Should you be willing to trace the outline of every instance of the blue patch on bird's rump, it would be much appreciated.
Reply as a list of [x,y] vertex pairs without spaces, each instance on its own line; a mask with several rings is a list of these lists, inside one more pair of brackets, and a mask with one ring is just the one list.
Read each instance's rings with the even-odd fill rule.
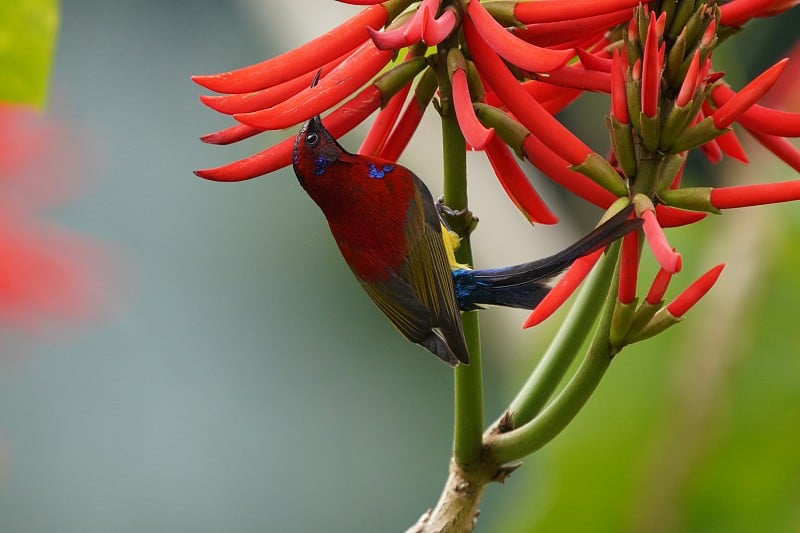
[[374,163],[369,163],[368,167],[369,169],[368,175],[372,178],[380,179],[384,177],[386,173],[390,172],[394,169],[393,165],[387,164],[383,165],[382,168],[378,168]]

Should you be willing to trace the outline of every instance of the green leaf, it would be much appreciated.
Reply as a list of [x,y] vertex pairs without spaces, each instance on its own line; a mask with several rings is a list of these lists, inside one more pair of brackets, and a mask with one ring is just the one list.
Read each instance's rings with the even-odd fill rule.
[[55,40],[58,28],[59,12],[57,0],[17,0],[0,2],[0,102],[28,104],[42,108],[45,102]]

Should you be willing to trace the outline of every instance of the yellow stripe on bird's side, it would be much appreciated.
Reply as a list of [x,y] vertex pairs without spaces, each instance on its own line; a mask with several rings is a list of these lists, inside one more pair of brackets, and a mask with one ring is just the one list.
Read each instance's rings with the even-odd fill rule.
[[451,270],[466,269],[471,268],[465,264],[458,263],[455,257],[455,251],[459,248],[461,239],[456,233],[450,230],[443,224],[441,226],[442,237]]

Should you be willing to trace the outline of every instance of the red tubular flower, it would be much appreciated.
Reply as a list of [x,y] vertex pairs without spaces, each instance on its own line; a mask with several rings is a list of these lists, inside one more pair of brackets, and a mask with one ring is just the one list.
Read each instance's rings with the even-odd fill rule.
[[192,76],[192,81],[212,91],[227,93],[246,93],[274,86],[310,72],[352,50],[368,38],[364,27],[379,28],[386,24],[390,13],[384,5],[375,5],[367,8],[337,27],[300,47],[263,62],[233,71],[209,75]]
[[484,149],[494,136],[494,130],[483,126],[476,117],[474,111],[467,81],[466,72],[462,69],[455,69],[452,75],[452,86],[453,102],[458,122],[466,140],[474,149],[479,150]]
[[458,13],[453,6],[447,6],[439,18],[433,18],[434,11],[425,14],[427,15],[423,20],[422,28],[421,32],[422,42],[429,46],[434,46],[440,43],[454,31],[459,21],[459,17]]
[[687,72],[678,95],[675,101],[675,105],[682,107],[686,107],[693,97],[700,81],[699,75],[700,67],[700,51],[698,48],[693,56]]
[[264,130],[260,128],[255,128],[241,124],[238,124],[222,130],[202,135],[200,138],[201,141],[209,144],[225,145],[241,141],[263,132]]
[[612,69],[612,57],[607,57],[608,53],[603,50],[601,51],[602,57],[596,53],[591,53],[582,49],[575,49],[582,65],[589,70],[594,70],[607,73],[611,73]]
[[747,131],[764,146],[797,171],[800,172],[800,151],[791,143],[786,138],[766,134],[748,129]]
[[565,43],[589,35],[603,35],[609,28],[627,21],[631,15],[631,9],[627,8],[605,14],[575,19],[569,19],[551,22],[528,24],[523,28],[514,27],[510,31],[517,37],[538,46],[552,46]]
[[415,43],[420,40],[420,36],[407,31],[408,27],[404,25],[388,31],[377,31],[379,29],[367,28],[368,35],[377,48],[383,50],[397,50],[411,46]]
[[[661,268],[656,275],[647,294],[645,299],[648,304],[655,306],[662,300],[665,293],[674,274],[667,271]],[[680,269],[681,265],[678,265],[678,272]]]
[[556,224],[559,220],[548,208],[529,181],[508,148],[499,137],[493,137],[485,148],[485,153],[501,184],[511,200],[520,210],[530,222],[536,222],[544,224]]
[[[305,74],[271,87],[247,93],[214,95],[200,94],[200,101],[215,111],[229,115],[236,113],[248,113],[262,109],[266,109],[284,101],[310,86],[317,72],[309,72]],[[343,61],[351,53],[349,52],[322,66],[321,70],[322,74],[327,74]]]
[[715,140],[721,151],[725,154],[743,163],[748,163],[748,159],[746,154],[734,131],[730,130],[716,138]]
[[[483,73],[488,84],[520,121],[524,125],[531,131],[536,131],[538,136],[552,150],[571,163],[576,165],[581,164],[592,151],[566,128],[544,110],[538,102],[523,90],[500,58],[483,39],[468,17],[464,19],[465,36],[475,63],[479,70]],[[470,5],[478,3],[472,1]]]
[[526,319],[522,324],[523,330],[539,324],[551,316],[574,292],[596,264],[603,252],[602,248],[578,259],[570,266],[545,297]]
[[678,227],[693,224],[705,218],[708,214],[701,212],[684,210],[661,204],[655,206],[656,219],[662,228]]
[[[291,164],[291,156],[295,136],[293,135],[283,141],[249,157],[229,164],[214,168],[194,171],[197,176],[214,181],[242,181],[263,175]],[[381,105],[383,97],[379,89],[374,85],[369,85],[355,97],[324,118],[323,123],[333,136],[338,137],[348,132],[361,122]]]
[[379,154],[380,158],[396,161],[407,145],[420,122],[425,110],[430,102],[436,89],[436,77],[432,70],[427,70],[421,78],[415,89],[414,94],[383,147]]
[[483,5],[477,1],[470,1],[467,7],[467,14],[470,19],[486,44],[500,55],[512,63],[530,72],[551,72],[563,67],[572,57],[574,53],[570,50],[561,51],[539,47],[518,39],[508,32],[488,13]]
[[728,127],[743,113],[749,108],[768,91],[777,80],[789,60],[785,58],[768,69],[748,84],[737,94],[717,109],[715,113],[711,117],[716,128],[720,130]]
[[[792,113],[768,108],[754,103],[737,117],[736,121],[749,130],[756,130],[771,135],[776,135],[782,137],[800,137],[800,113]],[[724,83],[718,83],[711,91],[711,97],[715,104],[719,107],[725,104],[738,94]]]
[[800,180],[783,182],[715,188],[711,191],[710,198],[711,204],[718,209],[726,209],[752,206],[800,200]]
[[39,213],[44,207],[63,202],[71,194],[75,181],[70,172],[70,159],[74,146],[64,146],[73,134],[59,125],[41,118],[28,108],[0,105],[0,171],[3,205],[0,215],[0,321],[7,331],[9,326],[28,331],[38,332],[44,327],[96,318],[109,297],[103,294],[103,285],[110,277],[108,256],[101,247],[89,239],[60,226],[45,221]]
[[623,237],[621,251],[618,299],[622,304],[632,304],[636,296],[637,279],[639,264],[639,239],[638,232],[631,232]]
[[632,8],[639,4],[639,0],[574,0],[567,2],[560,0],[539,0],[535,3],[517,2],[514,6],[514,18],[524,24],[555,22],[603,15],[626,9]]
[[661,78],[661,61],[659,59],[659,36],[657,30],[657,24],[655,12],[650,12],[650,17],[643,55],[642,74],[641,104],[643,113],[649,117],[655,117],[658,109],[659,94],[659,90]]
[[657,219],[653,210],[649,209],[645,209],[640,215],[644,221],[643,228],[645,236],[649,246],[661,268],[671,273],[677,272],[680,264],[680,257],[669,244]]
[[619,50],[614,49],[612,60],[611,91],[611,114],[620,124],[629,124],[630,120],[628,110],[626,90],[626,72],[625,65]]
[[774,4],[779,3],[774,0],[734,0],[720,5],[720,23],[726,26],[739,27],[749,20],[756,17],[763,16]]
[[396,123],[400,114],[403,105],[411,88],[410,83],[402,88],[398,93],[391,97],[386,105],[379,113],[369,130],[357,152],[363,155],[377,155],[383,147],[387,139],[389,134]]
[[701,276],[671,302],[666,307],[667,312],[674,318],[680,318],[704,296],[713,286],[716,282],[725,266],[724,263],[716,266]]
[[719,145],[716,139],[712,139],[701,145],[700,148],[710,163],[715,164],[719,163],[722,158],[722,150]]
[[609,73],[572,66],[568,66],[556,71],[544,75],[535,77],[542,82],[568,88],[578,89],[582,91],[589,91],[606,93],[610,93],[611,89],[611,77]]
[[578,196],[600,207],[605,208],[609,207],[616,199],[614,195],[585,176],[569,169],[567,162],[551,150],[539,139],[531,134],[524,138],[522,145],[526,158],[538,169],[561,186]]
[[368,42],[322,79],[316,86],[307,88],[294,96],[271,108],[244,114],[235,114],[234,118],[246,125],[266,129],[279,129],[291,126],[317,115],[344,99],[369,80],[391,60],[393,52],[377,49],[372,42]]

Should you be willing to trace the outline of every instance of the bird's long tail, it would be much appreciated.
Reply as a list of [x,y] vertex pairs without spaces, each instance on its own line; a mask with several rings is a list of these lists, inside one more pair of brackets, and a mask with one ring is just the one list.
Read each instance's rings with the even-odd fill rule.
[[482,305],[493,305],[529,309],[535,308],[551,289],[546,283],[549,279],[561,273],[577,259],[604,247],[624,235],[641,227],[642,220],[638,218],[628,219],[633,207],[629,206],[569,247],[551,256],[535,261],[507,267],[490,269],[453,269],[453,278],[460,309],[464,311],[480,309]]

